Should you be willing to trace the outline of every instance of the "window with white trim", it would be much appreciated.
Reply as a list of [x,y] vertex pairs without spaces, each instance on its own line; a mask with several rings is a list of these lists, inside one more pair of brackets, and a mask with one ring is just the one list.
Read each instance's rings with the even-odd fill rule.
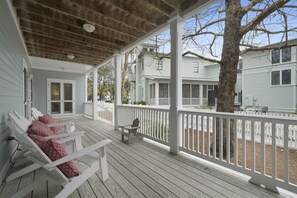
[[291,69],[287,69],[287,70],[276,71],[272,71],[271,74],[271,85],[290,85],[291,83]]
[[158,60],[157,58],[156,62],[157,66],[157,70],[163,70],[163,59]]
[[159,98],[168,98],[169,96],[169,87],[167,83],[160,83],[159,86]]
[[155,84],[151,84],[150,87],[150,98],[155,98]]
[[199,73],[199,62],[195,62],[194,64],[195,64],[193,67],[193,73]]
[[286,47],[288,48],[284,48],[280,50],[281,49],[273,49],[271,52],[271,58],[272,64],[282,63],[286,62],[290,62],[291,60],[291,47]]

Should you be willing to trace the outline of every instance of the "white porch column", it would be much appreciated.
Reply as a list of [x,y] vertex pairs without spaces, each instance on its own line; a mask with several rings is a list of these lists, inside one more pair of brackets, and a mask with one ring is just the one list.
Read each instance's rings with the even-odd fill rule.
[[[119,118],[117,106],[120,105],[121,105],[121,54],[117,53],[114,57],[115,75],[115,93],[114,110],[114,128],[117,129],[118,129],[119,122]],[[123,114],[122,116],[124,116]]]
[[98,120],[98,109],[97,111],[98,105],[97,95],[98,93],[98,79],[97,81],[98,75],[98,68],[97,68],[93,70],[93,120]]
[[89,75],[85,74],[85,104],[88,100],[88,76]]
[[199,102],[200,106],[203,106],[203,84],[201,84],[203,83],[199,84]]
[[159,105],[159,82],[155,82],[155,105]]
[[171,43],[171,93],[170,91],[171,102],[169,116],[169,125],[170,131],[169,138],[170,152],[175,154],[179,154],[179,147],[181,139],[181,122],[179,114],[178,116],[178,111],[182,106],[182,73],[181,69],[182,57],[182,31],[183,33],[182,24],[183,20],[179,14],[169,21],[170,25]]

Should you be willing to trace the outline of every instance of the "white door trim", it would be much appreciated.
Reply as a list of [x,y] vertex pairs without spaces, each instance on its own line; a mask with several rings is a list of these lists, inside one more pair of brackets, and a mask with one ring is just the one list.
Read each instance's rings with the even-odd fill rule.
[[[71,80],[59,79],[48,78],[47,81],[47,113],[50,114],[51,114],[51,86],[50,88],[51,83],[60,83],[60,91],[61,101],[60,99],[61,104],[60,108],[61,112],[61,114],[56,114],[59,115],[68,115],[75,114],[76,111],[75,106],[75,95],[76,97],[75,90],[75,80]],[[67,101],[64,100],[64,88],[63,84],[64,84],[67,83],[72,84],[72,100],[70,101],[67,100]],[[64,102],[68,102],[72,102],[72,113],[64,113]]]

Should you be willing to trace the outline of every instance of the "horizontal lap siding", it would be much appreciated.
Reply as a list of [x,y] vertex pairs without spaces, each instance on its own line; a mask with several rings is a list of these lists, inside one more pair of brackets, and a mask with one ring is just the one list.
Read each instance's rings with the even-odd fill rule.
[[[271,68],[265,68],[252,73],[245,73],[243,79],[244,77],[244,84],[243,91],[244,91],[243,102],[245,99],[244,97],[252,96],[256,98],[256,106],[268,106],[270,111],[279,111],[286,112],[295,111],[295,108],[293,98],[293,94],[294,86],[290,85],[284,86],[270,86],[270,72]],[[294,70],[291,71],[294,72]]]
[[71,80],[75,80],[75,87],[76,85],[75,94],[76,114],[83,114],[84,110],[84,106],[83,105],[85,101],[85,78],[84,74],[80,74],[55,71],[43,70],[37,69],[33,69],[33,106],[37,108],[39,110],[44,114],[46,114],[47,110],[47,79],[49,78],[56,79]]
[[13,110],[23,112],[23,59],[29,64],[29,62],[18,31],[8,5],[6,1],[1,1],[0,6],[0,75],[0,171],[0,183],[6,173],[7,163],[12,152],[15,147],[15,142],[8,142],[7,137],[9,136],[10,132],[7,125],[8,113]]

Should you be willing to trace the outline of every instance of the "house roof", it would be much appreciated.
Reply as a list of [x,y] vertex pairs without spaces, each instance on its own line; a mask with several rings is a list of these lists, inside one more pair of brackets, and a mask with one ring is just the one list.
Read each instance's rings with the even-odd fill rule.
[[[200,6],[209,1],[202,0],[91,0],[13,0],[13,5],[15,8],[27,50],[30,56],[80,63],[91,65],[97,65],[102,63],[113,55],[116,51],[120,51],[167,22],[175,12],[184,12],[198,4]],[[91,33],[84,31],[83,26],[86,22],[95,26],[95,31]],[[72,54],[76,57],[71,60],[67,58],[67,54]]]

